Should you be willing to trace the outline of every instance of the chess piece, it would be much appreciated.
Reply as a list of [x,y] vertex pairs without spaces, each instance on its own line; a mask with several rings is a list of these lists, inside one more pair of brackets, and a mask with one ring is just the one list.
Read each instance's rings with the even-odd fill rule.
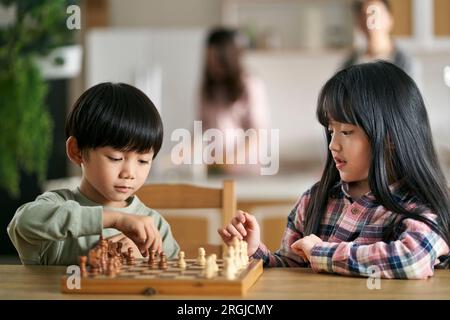
[[215,274],[213,257],[212,256],[208,256],[206,259],[206,261],[204,273],[205,278],[209,279],[213,278]]
[[233,263],[234,268],[236,268],[235,255],[234,247],[233,246],[229,246],[227,250],[228,252],[227,256],[224,258],[230,258],[230,263]]
[[180,269],[185,270],[186,268],[185,254],[184,251],[180,251],[179,254],[179,256],[178,265]]
[[111,259],[108,263],[107,266],[106,275],[110,277],[115,277],[116,275],[116,269],[114,263],[115,262]]
[[160,257],[159,265],[159,269],[163,269],[164,270],[168,268],[167,260],[166,256],[164,252],[161,252]]
[[212,254],[211,256],[213,268],[216,275],[219,271],[219,267],[217,263],[217,256],[216,254]]
[[201,246],[198,250],[197,264],[201,266],[205,266],[206,262],[205,256],[206,254],[205,249],[202,247]]
[[79,258],[80,262],[80,273],[82,277],[87,277],[87,271],[86,266],[87,260],[87,256],[82,256]]
[[127,261],[127,265],[134,265],[135,263],[135,259],[133,253],[133,248],[129,247],[128,250],[128,254],[126,259]]
[[155,256],[156,252],[154,249],[151,249],[149,253],[149,256],[148,263],[151,269],[152,268],[156,266],[156,260]]
[[236,277],[236,271],[234,262],[233,262],[231,257],[227,256],[229,257],[225,257],[224,262],[224,274],[227,280],[234,280]]
[[99,263],[97,259],[97,253],[96,255],[97,250],[95,248],[90,250],[89,250],[88,254],[89,256],[90,274],[95,275],[96,275],[100,272]]

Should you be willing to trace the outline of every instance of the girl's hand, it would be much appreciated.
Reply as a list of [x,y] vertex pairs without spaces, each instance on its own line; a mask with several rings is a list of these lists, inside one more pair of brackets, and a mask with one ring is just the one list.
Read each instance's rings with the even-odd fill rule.
[[228,225],[222,228],[217,229],[219,234],[223,240],[227,245],[231,245],[233,237],[237,237],[239,240],[246,240],[248,247],[248,255],[250,256],[254,254],[259,246],[260,242],[260,228],[256,218],[252,215],[246,212],[239,210]]
[[313,234],[311,234],[311,235],[303,237],[303,238],[296,241],[291,245],[292,250],[306,261],[310,261],[310,257],[312,248],[317,244],[319,244],[323,242],[320,238]]

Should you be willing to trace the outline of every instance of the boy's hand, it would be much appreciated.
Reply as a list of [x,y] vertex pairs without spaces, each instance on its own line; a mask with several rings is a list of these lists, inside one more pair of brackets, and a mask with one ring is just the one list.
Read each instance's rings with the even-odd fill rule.
[[103,215],[104,219],[103,222],[103,226],[107,228],[109,227],[117,229],[134,242],[144,257],[147,255],[147,251],[151,248],[155,250],[159,253],[162,251],[162,239],[157,228],[154,225],[152,217],[135,215],[110,211],[105,211]]
[[310,261],[311,250],[315,245],[324,242],[320,238],[313,234],[306,236],[294,242],[291,246],[292,250],[306,261]]
[[111,241],[115,243],[119,242],[122,243],[121,251],[126,253],[128,252],[128,248],[133,248],[133,256],[136,258],[143,258],[143,256],[139,251],[139,249],[133,241],[124,235],[124,234],[121,233],[116,235],[106,238],[106,240]]
[[239,210],[228,225],[222,228],[217,229],[219,234],[223,240],[227,245],[231,245],[233,237],[237,237],[239,240],[243,240],[247,241],[248,247],[248,255],[250,256],[254,254],[259,246],[260,242],[260,228],[256,218],[252,215],[243,211]]

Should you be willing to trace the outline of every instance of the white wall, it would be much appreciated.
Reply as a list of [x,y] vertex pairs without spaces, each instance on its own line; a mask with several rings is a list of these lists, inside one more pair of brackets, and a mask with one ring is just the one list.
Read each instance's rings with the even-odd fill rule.
[[109,6],[110,10],[109,17],[111,26],[125,27],[168,27],[172,28],[185,27],[198,27],[215,25],[221,22],[221,0],[125,0],[109,0]]

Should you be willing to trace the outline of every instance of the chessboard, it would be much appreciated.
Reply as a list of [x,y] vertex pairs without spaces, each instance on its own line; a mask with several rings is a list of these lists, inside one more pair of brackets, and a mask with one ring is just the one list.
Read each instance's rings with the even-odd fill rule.
[[262,260],[250,259],[247,265],[238,270],[233,280],[228,280],[224,273],[224,263],[223,259],[217,259],[218,272],[214,277],[208,278],[205,277],[205,267],[198,264],[196,259],[185,259],[186,267],[182,269],[178,266],[178,260],[167,260],[167,267],[163,269],[149,265],[148,261],[144,258],[135,260],[133,265],[122,265],[120,273],[113,276],[104,274],[99,274],[93,275],[89,273],[81,278],[79,289],[69,289],[67,284],[68,276],[63,276],[61,280],[61,291],[65,293],[99,293],[106,294],[110,293],[131,294],[142,294],[151,295],[155,294],[168,295],[244,295],[248,290],[257,280],[263,272],[263,265]]

